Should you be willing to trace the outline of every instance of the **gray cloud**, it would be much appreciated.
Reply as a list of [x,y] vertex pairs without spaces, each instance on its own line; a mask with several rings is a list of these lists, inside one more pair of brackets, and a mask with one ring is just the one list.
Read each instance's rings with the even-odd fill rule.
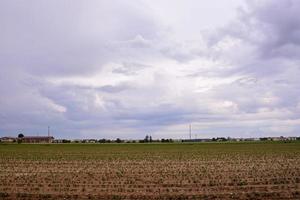
[[77,1],[71,3],[70,1],[58,1],[44,2],[32,0],[25,3],[24,1],[1,1],[1,14],[0,23],[2,28],[0,41],[2,48],[0,48],[2,64],[18,68],[26,68],[27,72],[41,76],[60,76],[78,74],[89,74],[98,70],[104,64],[112,60],[117,60],[119,55],[118,49],[112,47],[108,42],[117,41],[130,40],[138,35],[151,39],[157,37],[155,22],[148,16],[146,12],[142,12],[136,7],[121,1],[117,1],[109,3],[102,1],[91,1],[87,2]]
[[245,7],[239,9],[236,18],[223,27],[210,31],[198,32],[197,18],[202,17],[200,13],[190,13],[191,24],[183,27],[188,28],[177,36],[175,31],[180,29],[181,25],[163,23],[161,17],[148,6],[150,2],[130,1],[50,1],[4,1],[0,1],[0,67],[1,71],[0,78],[0,135],[15,135],[21,131],[28,134],[45,133],[48,125],[52,126],[57,137],[77,138],[82,137],[121,137],[142,138],[150,132],[156,137],[185,137],[188,123],[192,123],[196,132],[202,137],[231,136],[297,135],[300,127],[299,54],[300,39],[299,34],[300,23],[296,16],[300,9],[300,4],[297,0],[248,2]]

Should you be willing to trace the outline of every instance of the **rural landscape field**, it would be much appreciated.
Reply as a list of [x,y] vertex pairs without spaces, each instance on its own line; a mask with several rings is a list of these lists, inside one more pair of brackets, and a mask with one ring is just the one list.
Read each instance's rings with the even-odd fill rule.
[[199,143],[147,144],[0,144],[0,199],[300,199],[300,142],[244,142],[222,143]]
[[0,200],[80,200],[84,199],[105,200],[210,200],[214,199],[259,200],[300,200],[300,0],[105,0],[0,0]]

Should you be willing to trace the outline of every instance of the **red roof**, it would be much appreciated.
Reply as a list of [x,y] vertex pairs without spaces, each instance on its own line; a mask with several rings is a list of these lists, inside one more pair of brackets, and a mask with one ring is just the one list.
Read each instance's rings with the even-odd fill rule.
[[17,139],[14,137],[1,137],[0,139]]

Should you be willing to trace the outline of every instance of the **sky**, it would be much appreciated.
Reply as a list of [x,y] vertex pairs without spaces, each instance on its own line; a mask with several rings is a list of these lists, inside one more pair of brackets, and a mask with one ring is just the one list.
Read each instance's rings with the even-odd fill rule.
[[181,139],[189,137],[189,124],[192,124],[192,136],[197,138],[234,137],[300,136],[300,17],[300,0],[230,0],[224,1],[212,0],[29,0],[0,0],[0,136],[15,136],[20,133],[27,135],[46,135],[48,125],[53,136],[57,138],[114,138],[140,139],[150,134],[154,139],[163,138],[172,138]]

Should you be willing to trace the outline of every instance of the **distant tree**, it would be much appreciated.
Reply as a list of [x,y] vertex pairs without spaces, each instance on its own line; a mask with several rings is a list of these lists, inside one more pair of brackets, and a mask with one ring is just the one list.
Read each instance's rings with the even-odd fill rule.
[[164,143],[169,143],[174,141],[171,139],[161,139],[161,142]]
[[150,136],[146,135],[144,141],[144,142],[148,143],[146,142],[149,142],[149,137]]
[[18,137],[17,142],[18,144],[22,143],[24,136],[21,132],[19,135],[18,133]]
[[103,139],[98,140],[99,143],[106,143],[106,139],[103,138]]
[[152,136],[149,137],[149,141],[150,143],[154,140],[152,140]]
[[262,141],[267,141],[269,139],[267,137],[263,137],[259,139]]
[[122,140],[119,138],[117,138],[116,141],[116,143],[122,143]]

